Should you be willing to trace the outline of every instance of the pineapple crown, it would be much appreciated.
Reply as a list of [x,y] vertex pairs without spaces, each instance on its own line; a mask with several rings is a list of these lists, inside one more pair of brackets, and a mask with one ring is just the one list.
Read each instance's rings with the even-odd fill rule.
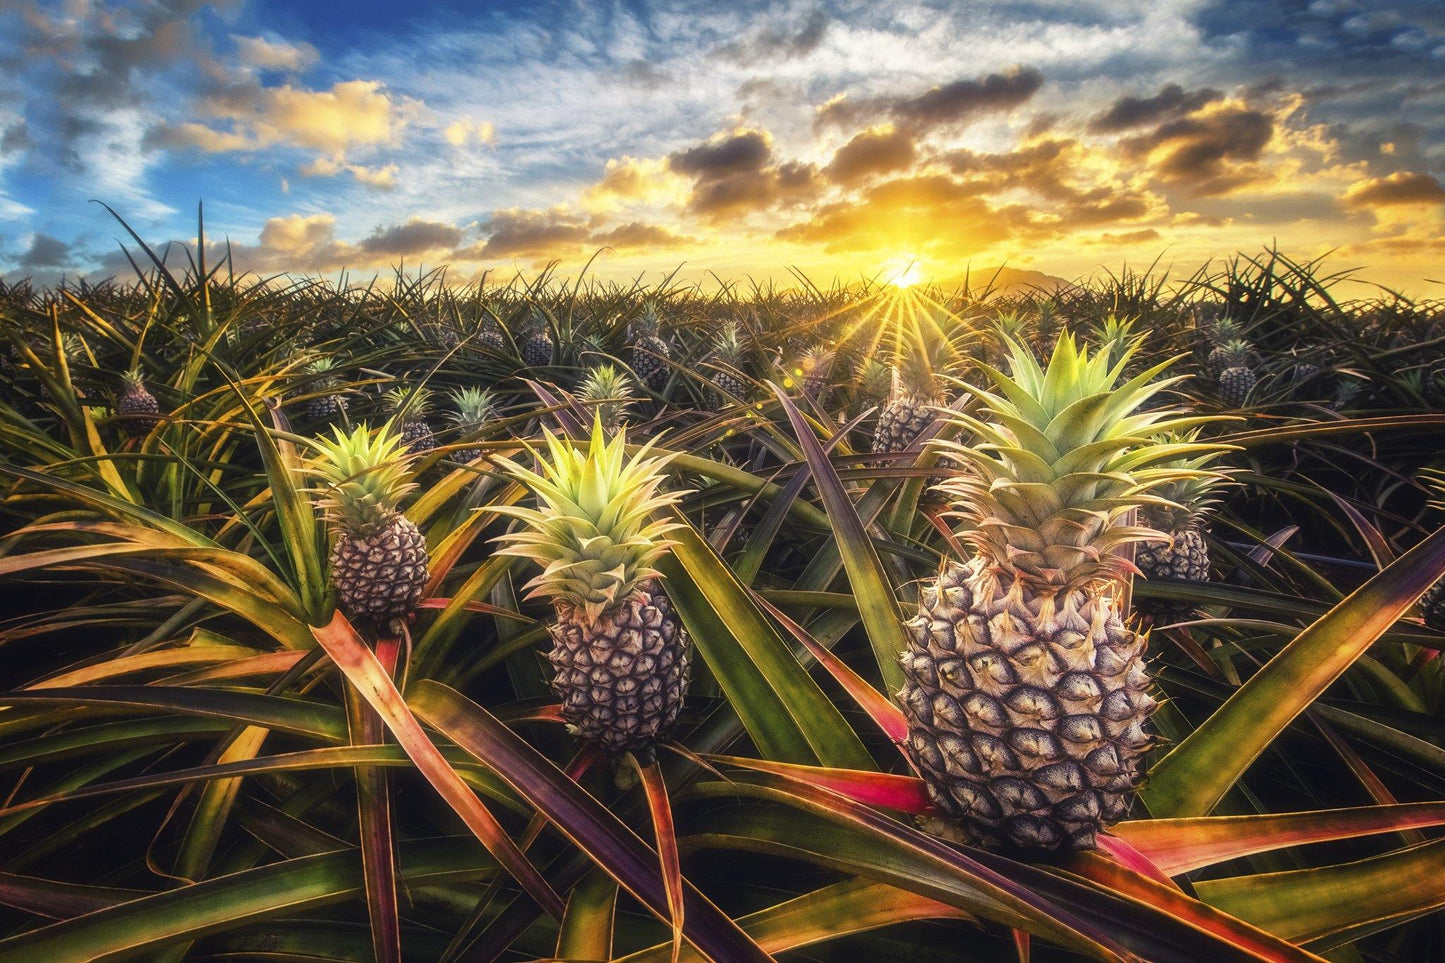
[[1221,359],[1224,368],[1240,366],[1247,366],[1250,362],[1253,354],[1251,345],[1242,338],[1234,338],[1221,343]]
[[[1213,467],[1219,453],[1217,449],[1185,456],[1159,464],[1160,469],[1176,469],[1185,472],[1177,478],[1159,484],[1150,491],[1153,500],[1142,513],[1152,525],[1157,522],[1160,530],[1177,531],[1197,521],[1218,506],[1221,491],[1230,484],[1237,470]],[[1197,445],[1199,431],[1168,432],[1157,439],[1162,444]]]
[[604,363],[591,369],[579,390],[578,396],[581,401],[591,403],[603,427],[609,430],[617,429],[631,403],[634,383],[630,376],[613,365]]
[[143,371],[139,368],[134,368],[125,372],[122,376],[122,382],[126,390],[145,390],[144,376]]
[[388,390],[384,396],[389,409],[397,416],[401,416],[406,420],[421,419],[429,410],[432,394],[431,390],[422,385],[411,388],[398,387]]
[[1221,317],[1214,321],[1210,333],[1215,342],[1221,344],[1235,340],[1240,338],[1243,332],[1242,326],[1236,320],[1226,317]]
[[467,429],[473,429],[481,426],[493,416],[495,409],[495,396],[491,390],[474,387],[464,387],[452,392],[452,400],[456,410],[454,420],[460,426]]
[[714,343],[714,352],[718,358],[733,364],[742,357],[743,351],[739,328],[736,322],[729,322],[723,328]]
[[1028,324],[1026,317],[1018,311],[1006,311],[999,314],[993,321],[994,331],[1001,342],[1018,341],[1023,340]]
[[[1126,576],[1133,567],[1117,550],[1135,542],[1163,539],[1157,530],[1127,523],[1132,510],[1163,501],[1151,493],[1163,485],[1203,473],[1202,466],[1222,450],[1222,446],[1160,439],[1161,435],[1186,432],[1215,418],[1182,416],[1173,409],[1138,410],[1149,398],[1181,378],[1154,379],[1174,362],[1165,361],[1119,384],[1133,349],[1112,365],[1104,351],[1092,355],[1064,331],[1045,369],[1019,341],[1010,344],[1010,375],[981,365],[998,393],[969,386],[984,410],[979,416],[953,411],[947,416],[975,434],[975,443],[939,442],[938,448],[968,469],[935,487],[954,502],[955,513],[973,524],[965,537],[988,563],[1044,590],[1069,590]],[[1196,468],[1170,466],[1185,458],[1199,458]]]
[[1126,350],[1136,350],[1148,336],[1144,333],[1133,334],[1134,319],[1121,319],[1111,313],[1104,321],[1099,330],[1097,342],[1099,350],[1107,354],[1111,364],[1116,363]]
[[546,455],[528,446],[540,470],[534,472],[500,456],[497,461],[537,496],[538,509],[502,505],[491,509],[523,522],[524,529],[499,536],[499,554],[532,559],[544,570],[527,584],[528,598],[544,596],[571,607],[587,625],[630,594],[643,580],[659,577],[652,565],[673,545],[665,536],[682,525],[652,519],[657,510],[676,503],[683,494],[658,491],[665,477],[662,471],[673,455],[654,455],[651,440],[628,458],[625,431],[620,431],[610,440],[596,417],[586,451],[544,429]]
[[306,372],[314,375],[321,374],[325,374],[334,370],[338,367],[335,359],[329,356],[323,356],[309,363],[306,367]]
[[338,427],[331,438],[323,437],[310,441],[318,455],[303,470],[322,482],[319,503],[329,522],[349,534],[365,537],[377,531],[398,514],[398,507],[403,497],[417,486],[411,482],[411,465],[415,458],[404,450],[402,437],[388,425],[373,433],[364,422],[348,434]]

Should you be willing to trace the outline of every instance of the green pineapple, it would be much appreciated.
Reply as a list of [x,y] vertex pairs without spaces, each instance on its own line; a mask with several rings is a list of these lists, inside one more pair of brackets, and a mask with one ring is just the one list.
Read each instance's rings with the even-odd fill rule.
[[142,372],[138,369],[134,369],[123,375],[123,391],[116,403],[116,414],[121,416],[126,433],[135,438],[142,438],[149,434],[160,422],[158,401],[145,385]]
[[423,454],[436,448],[435,434],[426,418],[430,403],[431,393],[425,386],[412,389],[394,388],[386,393],[386,399],[394,421],[399,422],[403,443],[408,451],[415,454]]
[[410,481],[413,456],[405,451],[402,439],[389,424],[373,434],[364,423],[348,434],[335,427],[333,436],[312,442],[319,455],[307,468],[321,482],[320,503],[336,536],[331,555],[331,581],[341,608],[353,620],[387,625],[413,614],[428,578],[428,560],[425,540],[416,525],[399,512],[400,501],[417,486]]
[[633,392],[634,385],[631,378],[611,364],[602,364],[590,369],[579,390],[578,399],[594,408],[602,429],[609,435],[616,434],[626,423],[628,408],[634,403]]
[[968,523],[973,559],[949,562],[922,591],[918,616],[907,624],[911,645],[902,660],[906,681],[899,698],[910,725],[909,747],[941,816],[927,825],[941,834],[979,844],[1048,850],[1091,848],[1098,831],[1125,816],[1131,804],[1141,759],[1153,740],[1144,726],[1155,705],[1144,660],[1146,638],[1128,626],[1119,599],[1131,566],[1120,552],[1132,543],[1164,537],[1158,532],[1124,523],[1132,510],[1146,503],[1148,491],[1182,476],[1180,470],[1157,467],[1189,452],[1156,437],[1190,425],[1168,412],[1138,412],[1141,403],[1171,380],[1148,383],[1168,365],[1159,365],[1120,385],[1124,361],[1110,368],[1104,355],[1091,356],[1064,332],[1045,371],[1022,343],[1011,346],[1011,376],[986,368],[998,394],[972,388],[985,410],[980,416],[952,415],[977,441],[941,445],[967,470],[938,486]]
[[[1154,488],[1150,494],[1163,501],[1152,501],[1139,509],[1139,523],[1168,535],[1169,541],[1140,543],[1135,548],[1135,564],[1146,579],[1164,579],[1195,582],[1209,582],[1211,562],[1206,536],[1208,516],[1217,505],[1219,492],[1230,477],[1228,472],[1208,469],[1218,456],[1212,447],[1201,454],[1183,456],[1159,467],[1186,472],[1178,478]],[[1183,620],[1192,614],[1193,606],[1184,602],[1161,599],[1137,599],[1136,609],[1158,622]],[[1165,443],[1191,445],[1197,442],[1197,430],[1161,439]]]
[[889,398],[879,415],[874,433],[873,452],[888,453],[907,450],[917,436],[938,418],[937,408],[945,407],[949,400],[935,357],[935,349],[914,344],[904,350],[899,363],[893,368]]
[[652,566],[671,546],[666,537],[678,524],[654,519],[656,512],[678,501],[679,493],[660,492],[669,455],[655,456],[650,442],[629,459],[622,429],[611,440],[596,419],[586,450],[546,432],[547,455],[536,453],[537,473],[501,457],[497,460],[536,494],[539,508],[503,507],[495,509],[522,521],[524,528],[499,537],[499,553],[531,559],[543,570],[527,584],[528,596],[550,598],[557,618],[549,627],[553,643],[549,658],[555,669],[553,688],[561,701],[563,719],[582,737],[612,752],[636,750],[646,754],[673,723],[685,699],[690,641]]
[[1225,316],[1215,321],[1205,332],[1205,342],[1208,349],[1205,364],[1206,372],[1216,380],[1228,365],[1227,361],[1226,346],[1234,342],[1243,340],[1243,330],[1239,323]]
[[[495,415],[496,405],[494,393],[490,390],[485,390],[474,387],[465,387],[452,392],[452,401],[456,410],[453,419],[460,438],[470,438],[482,430]],[[458,449],[451,457],[460,462],[471,463],[483,454],[480,448]]]

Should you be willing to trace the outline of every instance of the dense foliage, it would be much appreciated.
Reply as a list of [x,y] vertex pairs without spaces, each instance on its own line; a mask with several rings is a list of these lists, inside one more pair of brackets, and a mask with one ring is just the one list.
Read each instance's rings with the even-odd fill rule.
[[[622,285],[540,278],[456,288],[439,272],[362,285],[233,276],[227,262],[172,272],[143,244],[137,281],[0,290],[0,482],[4,487],[0,708],[0,959],[658,959],[697,953],[712,959],[1250,959],[1421,960],[1445,953],[1437,910],[1445,901],[1445,759],[1440,646],[1445,640],[1445,541],[1432,473],[1445,420],[1445,306],[1390,295],[1339,301],[1340,278],[1269,251],[1177,283],[1129,272],[1052,291],[875,287]],[[1004,799],[1003,782],[955,770],[983,702],[1065,699],[1057,678],[938,701],[954,640],[988,589],[1023,614],[988,636],[1005,670],[1024,672],[1020,644],[1092,618],[1098,650],[1131,660],[1112,683],[1096,656],[1070,665],[1070,677],[1128,696],[1127,712],[1097,718],[1141,759],[1081,818],[1073,789],[1027,804],[1038,769],[1009,762],[1013,804],[1055,816],[969,825],[950,792]],[[1060,419],[1043,372],[1076,349],[1103,365],[1071,376],[1087,406]],[[996,731],[1015,748],[1029,737],[1016,715]]]

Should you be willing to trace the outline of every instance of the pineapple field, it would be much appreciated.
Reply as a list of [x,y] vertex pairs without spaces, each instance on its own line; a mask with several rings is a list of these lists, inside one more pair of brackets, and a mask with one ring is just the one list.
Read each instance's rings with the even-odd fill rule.
[[1270,249],[1217,262],[1186,278],[1127,270],[1053,288],[877,284],[619,283],[541,273],[458,285],[442,271],[338,282],[256,277],[196,255],[183,269],[133,235],[135,274],[103,283],[0,286],[0,589],[0,960],[650,961],[1251,960],[1387,963],[1445,958],[1445,364],[1445,302],[1411,300]]

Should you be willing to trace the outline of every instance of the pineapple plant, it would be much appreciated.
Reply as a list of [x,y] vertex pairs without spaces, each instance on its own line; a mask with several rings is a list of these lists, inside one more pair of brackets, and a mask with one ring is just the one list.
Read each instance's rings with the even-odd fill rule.
[[653,565],[671,546],[666,536],[679,526],[653,517],[681,496],[660,491],[669,455],[655,455],[650,441],[629,459],[624,429],[610,439],[596,418],[585,450],[545,431],[546,455],[534,451],[537,472],[502,457],[497,461],[536,495],[538,508],[502,507],[495,509],[522,522],[522,529],[499,536],[499,553],[533,560],[543,571],[527,583],[528,597],[550,598],[557,618],[549,626],[554,690],[561,702],[563,719],[578,735],[612,753],[635,750],[645,755],[674,722],[686,695],[691,644]]
[[1210,377],[1217,379],[1227,366],[1228,357],[1226,353],[1226,346],[1236,341],[1242,341],[1243,330],[1235,320],[1225,317],[1217,320],[1205,331],[1205,344],[1208,349],[1205,359],[1205,368]]
[[482,350],[493,354],[502,355],[507,351],[507,337],[500,324],[494,317],[488,315],[482,322],[475,339],[477,346]]
[[831,384],[831,377],[836,353],[822,344],[815,344],[804,351],[790,367],[788,374],[797,379],[806,395],[820,400]]
[[386,397],[392,420],[399,423],[403,444],[410,453],[423,454],[436,448],[435,436],[426,416],[430,403],[431,391],[423,386],[412,389],[394,388],[387,392]]
[[556,354],[556,345],[544,318],[538,314],[534,320],[527,338],[523,342],[520,349],[523,362],[530,367],[545,367],[553,364]]
[[718,391],[721,403],[726,404],[733,398],[745,400],[749,392],[750,385],[743,375],[746,363],[745,350],[740,337],[738,325],[734,322],[725,325],[713,344],[710,375],[712,383]]
[[[1425,593],[1419,602],[1422,616],[1427,627],[1439,632],[1445,632],[1445,578],[1434,583]],[[1421,480],[1438,496],[1430,502],[1430,507],[1438,512],[1445,511],[1445,471],[1434,469],[1427,469],[1421,472]]]
[[651,391],[660,392],[665,387],[670,375],[670,348],[667,343],[659,334],[660,321],[654,300],[650,300],[644,305],[642,316],[633,324],[629,363],[639,382]]
[[306,468],[324,486],[319,489],[320,504],[336,538],[330,556],[330,579],[340,607],[351,619],[386,627],[413,614],[429,576],[426,542],[418,527],[399,510],[400,501],[417,486],[411,481],[412,454],[406,451],[403,439],[389,424],[374,434],[364,423],[347,434],[338,426],[331,437],[312,441],[317,455]]
[[[478,433],[495,415],[496,405],[494,393],[490,390],[468,387],[452,392],[452,401],[455,408],[453,420],[460,437],[468,438]],[[468,463],[476,460],[482,453],[480,448],[466,448],[454,452],[452,456],[457,461]]]
[[302,417],[314,422],[326,421],[342,416],[347,409],[346,398],[337,391],[339,382],[334,373],[337,367],[334,358],[324,357],[311,363],[305,371],[314,379],[313,392],[315,396],[306,400],[301,407]]
[[1063,330],[1063,324],[1057,304],[1052,301],[1045,301],[1039,305],[1037,318],[1035,318],[1033,344],[1035,349],[1041,357],[1047,357],[1051,355],[1058,339]]
[[1146,637],[1129,626],[1119,600],[1131,566],[1120,550],[1163,533],[1125,523],[1131,511],[1149,502],[1148,492],[1186,474],[1180,469],[1159,467],[1196,450],[1158,437],[1189,425],[1166,411],[1138,412],[1143,401],[1174,379],[1151,382],[1167,362],[1119,385],[1128,354],[1115,366],[1102,353],[1091,356],[1064,332],[1045,370],[1023,344],[1012,345],[1010,374],[985,368],[998,393],[973,388],[985,411],[979,416],[951,414],[978,442],[942,444],[967,470],[938,486],[970,526],[964,537],[974,548],[972,559],[949,561],[922,591],[917,616],[906,624],[911,644],[902,658],[905,680],[899,699],[909,723],[909,747],[940,815],[927,828],[965,842],[1048,850],[1093,848],[1097,832],[1126,815],[1151,737],[1144,726],[1155,705],[1144,660]]
[[122,380],[123,390],[116,403],[116,413],[123,418],[123,424],[127,434],[135,438],[143,438],[160,423],[158,401],[145,385],[142,372],[137,368],[124,373]]
[[1218,350],[1220,369],[1217,378],[1221,400],[1228,406],[1237,408],[1245,405],[1258,379],[1252,364],[1253,354],[1250,344],[1242,339],[1235,339],[1224,343]]
[[874,453],[890,453],[906,450],[921,432],[934,422],[938,416],[936,408],[946,406],[949,399],[928,353],[920,348],[905,353],[902,363],[893,367],[889,397],[878,418],[874,433],[873,448]]
[[[1219,491],[1228,480],[1229,472],[1208,468],[1216,459],[1215,451],[1200,453],[1163,464],[1162,468],[1180,470],[1185,474],[1154,489],[1151,494],[1157,499],[1139,508],[1139,523],[1168,535],[1168,541],[1139,543],[1135,548],[1135,565],[1146,579],[1165,579],[1206,583],[1210,577],[1211,560],[1206,537],[1208,517],[1217,504]],[[1158,621],[1177,621],[1191,614],[1193,607],[1187,603],[1161,599],[1140,599],[1136,605],[1140,612]],[[1181,435],[1160,439],[1172,444],[1194,445],[1198,438],[1197,430]]]
[[610,435],[616,433],[626,424],[627,410],[633,403],[632,391],[634,386],[630,377],[611,364],[600,364],[589,371],[578,392],[578,399],[593,408],[603,430]]

